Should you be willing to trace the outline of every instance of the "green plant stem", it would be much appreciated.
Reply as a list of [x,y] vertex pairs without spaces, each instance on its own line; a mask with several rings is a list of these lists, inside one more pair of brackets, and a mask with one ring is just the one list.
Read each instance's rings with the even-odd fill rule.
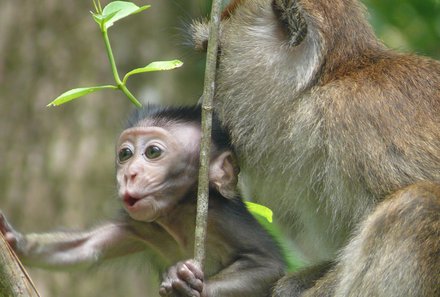
[[120,89],[129,99],[137,108],[141,108],[142,106],[142,105],[134,96],[128,89],[125,85],[126,84],[120,84],[122,85],[118,85],[118,86]]
[[122,83],[121,80],[119,76],[117,68],[114,57],[111,47],[107,31],[105,28],[101,28],[101,31],[103,35],[104,43],[105,41],[106,50],[109,61],[110,62],[112,71],[115,81],[118,86],[123,84]]
[[114,57],[111,47],[110,42],[107,31],[105,28],[101,27],[101,30],[105,44],[107,54],[111,67],[115,82],[116,82],[117,86],[129,99],[135,106],[139,108],[143,106],[128,89],[125,84],[121,81],[117,68]]

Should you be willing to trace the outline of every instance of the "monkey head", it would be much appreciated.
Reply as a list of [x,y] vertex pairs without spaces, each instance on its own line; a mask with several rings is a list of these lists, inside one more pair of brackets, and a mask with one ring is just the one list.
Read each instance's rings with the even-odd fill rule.
[[[187,113],[190,117],[184,118],[185,108],[179,111],[183,114],[171,113],[176,109],[162,109],[155,111],[152,107],[147,107],[150,111],[140,111],[141,115],[131,124],[132,126],[122,132],[117,142],[116,153],[116,159],[118,195],[122,201],[125,209],[131,218],[135,220],[150,222],[168,214],[170,210],[184,198],[194,199],[198,178],[199,154],[201,132],[200,125],[200,109],[193,109]],[[231,151],[228,144],[220,144],[227,139],[219,129],[214,129],[215,139],[213,147],[210,168],[210,185],[225,197],[234,197],[238,171]]]

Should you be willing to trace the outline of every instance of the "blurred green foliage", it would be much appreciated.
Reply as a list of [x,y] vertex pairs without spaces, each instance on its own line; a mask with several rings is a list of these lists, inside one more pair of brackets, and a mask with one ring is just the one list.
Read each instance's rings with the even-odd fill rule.
[[424,55],[440,58],[440,0],[364,0],[364,3],[368,6],[370,15],[370,20],[376,31],[378,36],[390,47],[402,51],[409,51]]

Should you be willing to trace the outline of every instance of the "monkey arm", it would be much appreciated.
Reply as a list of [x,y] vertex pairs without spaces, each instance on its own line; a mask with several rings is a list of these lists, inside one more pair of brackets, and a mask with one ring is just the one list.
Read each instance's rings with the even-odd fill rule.
[[[274,283],[284,275],[286,267],[284,259],[278,247],[271,237],[247,210],[246,206],[239,200],[211,199],[212,202],[218,202],[215,208],[210,209],[210,218],[208,222],[208,231],[207,244],[207,252],[206,271],[210,271],[210,255],[217,254],[221,255],[222,268],[215,273],[207,277],[205,282],[204,295],[209,297],[216,296],[236,296],[245,297],[268,296]],[[214,236],[216,230],[218,238]]]
[[216,274],[209,277],[207,281],[204,281],[204,274],[196,262],[193,260],[182,261],[171,267],[165,275],[159,291],[160,295],[165,297],[179,295],[177,296],[218,297],[252,297],[269,296],[270,290],[275,281],[283,275],[284,266],[263,257],[250,253],[251,254],[240,257]]
[[222,297],[258,297],[269,296],[273,284],[284,275],[285,263],[280,251],[273,240],[256,221],[247,210],[244,204],[238,199],[226,199],[217,197],[211,192],[206,245],[206,258],[203,272],[195,261],[191,260],[182,261],[171,267],[164,275],[159,293],[165,297],[173,296]]
[[18,237],[16,244],[16,250],[20,258],[26,265],[37,266],[45,268],[70,269],[75,268],[87,267],[104,260],[140,251],[144,248],[136,236],[129,231],[126,224],[119,224],[110,222],[106,224],[84,232],[59,232],[26,234]]
[[225,268],[205,282],[205,286],[206,296],[261,296],[268,296],[271,287],[284,273],[285,268],[283,264],[255,253],[252,252],[241,256],[230,265]]

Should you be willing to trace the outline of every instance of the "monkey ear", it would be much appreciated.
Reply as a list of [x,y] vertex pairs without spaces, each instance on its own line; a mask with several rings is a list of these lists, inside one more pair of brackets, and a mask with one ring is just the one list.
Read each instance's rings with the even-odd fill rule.
[[273,0],[272,4],[272,8],[279,22],[283,29],[286,33],[289,39],[287,43],[291,46],[298,46],[305,38],[307,34],[308,29],[307,24],[304,17],[300,7],[297,0]]
[[218,190],[220,194],[226,198],[232,199],[236,196],[237,192],[237,186],[239,169],[235,158],[233,154],[229,151],[224,152],[211,161],[210,165],[209,176],[210,182],[213,187]]

